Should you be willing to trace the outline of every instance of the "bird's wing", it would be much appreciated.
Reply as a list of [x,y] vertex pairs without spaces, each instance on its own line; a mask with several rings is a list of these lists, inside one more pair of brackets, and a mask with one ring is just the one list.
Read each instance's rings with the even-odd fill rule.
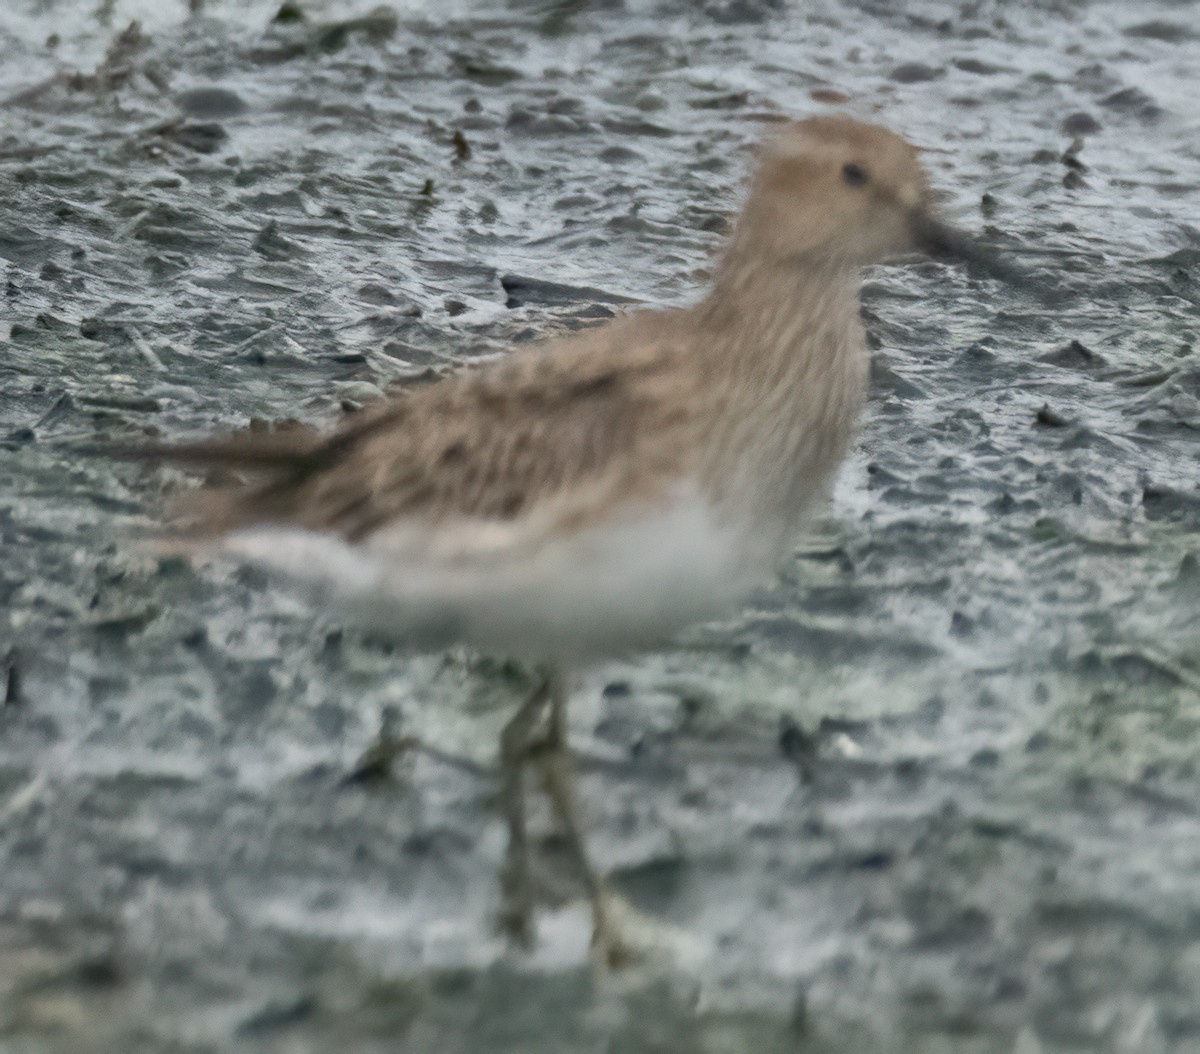
[[200,492],[188,505],[199,535],[211,537],[249,526],[273,524],[327,533],[355,543],[396,525],[439,525],[472,521],[514,525],[553,505],[561,517],[594,518],[612,494],[647,495],[669,477],[681,448],[677,434],[684,424],[677,398],[663,398],[672,383],[671,349],[644,340],[635,354],[613,355],[614,341],[645,336],[632,327],[609,326],[610,333],[588,334],[408,393],[322,439],[311,434],[242,437],[156,451],[167,459],[244,469],[257,478],[244,485]]

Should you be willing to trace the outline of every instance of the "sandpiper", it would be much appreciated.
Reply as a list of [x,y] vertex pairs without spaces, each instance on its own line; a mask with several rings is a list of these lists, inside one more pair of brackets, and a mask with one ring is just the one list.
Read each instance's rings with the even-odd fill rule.
[[525,815],[525,771],[536,754],[547,793],[590,886],[596,952],[610,962],[623,954],[603,880],[589,861],[577,816],[566,738],[567,671],[622,652],[659,646],[680,629],[732,608],[788,554],[807,513],[822,500],[855,435],[867,388],[868,355],[859,313],[860,267],[922,250],[937,255],[973,255],[969,242],[935,218],[917,150],[893,132],[845,117],[818,117],[784,125],[763,146],[746,201],[705,296],[687,309],[640,311],[413,391],[352,421],[331,435],[282,435],[224,439],[151,450],[149,456],[239,468],[249,476],[235,487],[203,490],[191,505],[194,543],[279,572],[341,608],[348,617],[423,649],[439,649],[457,643],[536,664],[546,677],[506,725],[501,741],[502,796],[510,837],[503,884],[508,931],[523,944],[532,940],[533,897]]

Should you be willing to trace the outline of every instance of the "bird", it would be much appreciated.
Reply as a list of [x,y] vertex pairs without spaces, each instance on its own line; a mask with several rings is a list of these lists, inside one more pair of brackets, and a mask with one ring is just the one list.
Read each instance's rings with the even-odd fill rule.
[[504,929],[518,945],[532,944],[536,909],[526,809],[526,778],[531,764],[541,766],[542,786],[589,887],[593,955],[614,965],[631,953],[614,920],[614,897],[587,852],[572,773],[566,713],[571,673],[607,659],[665,646],[680,630],[735,609],[784,562],[854,443],[866,400],[870,354],[859,314],[862,267],[927,255],[986,266],[989,254],[939,217],[918,148],[885,127],[833,114],[783,122],[761,143],[741,208],[703,294],[689,307],[635,310],[583,331],[524,348],[401,394],[335,429],[213,438],[139,448],[135,456],[235,470],[236,484],[194,488],[172,528],[192,552],[216,552],[276,573],[357,624],[424,651],[461,645],[525,663],[538,672],[537,686],[518,706],[500,734],[500,794],[509,837],[501,879]]

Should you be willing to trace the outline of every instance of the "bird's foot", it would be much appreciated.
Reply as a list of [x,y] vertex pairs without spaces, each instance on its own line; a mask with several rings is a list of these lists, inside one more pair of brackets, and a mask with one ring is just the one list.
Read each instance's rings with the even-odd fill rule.
[[594,975],[600,976],[634,966],[645,958],[646,948],[644,940],[637,939],[638,915],[629,903],[609,890],[602,880],[598,880],[592,897],[593,931],[589,953]]
[[510,847],[509,857],[505,862],[501,876],[501,893],[502,901],[498,921],[501,932],[516,945],[527,950],[533,946],[535,935],[534,917],[535,903],[534,890],[528,857],[518,858],[518,854],[512,852]]

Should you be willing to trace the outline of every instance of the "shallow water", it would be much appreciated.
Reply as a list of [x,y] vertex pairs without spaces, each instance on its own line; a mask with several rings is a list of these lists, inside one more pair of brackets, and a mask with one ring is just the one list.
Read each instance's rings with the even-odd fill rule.
[[[171,4],[148,0],[10,0],[0,18],[0,252],[7,284],[0,333],[0,652],[10,673],[0,729],[0,1050],[533,1051],[1200,1051],[1200,558],[1198,285],[1197,12],[1190,3],[912,4],[770,2],[455,5],[304,3],[306,24],[271,24],[275,3]],[[873,271],[864,296],[878,361],[868,424],[829,513],[777,584],[723,624],[697,630],[676,650],[599,670],[578,691],[571,717],[593,850],[633,905],[665,926],[652,961],[594,992],[585,969],[587,913],[559,842],[544,844],[547,902],[535,955],[514,954],[491,931],[503,837],[490,776],[420,757],[376,785],[341,782],[384,721],[488,767],[520,673],[464,655],[409,660],[360,639],[251,572],[153,559],[123,539],[150,522],[176,475],[80,457],[78,443],[239,427],[252,418],[329,421],[396,381],[601,318],[625,302],[686,303],[702,282],[764,120],[833,108],[885,121],[920,143],[958,221],[999,245],[1057,295],[1044,299],[937,264]],[[569,286],[514,290],[513,275]]]

